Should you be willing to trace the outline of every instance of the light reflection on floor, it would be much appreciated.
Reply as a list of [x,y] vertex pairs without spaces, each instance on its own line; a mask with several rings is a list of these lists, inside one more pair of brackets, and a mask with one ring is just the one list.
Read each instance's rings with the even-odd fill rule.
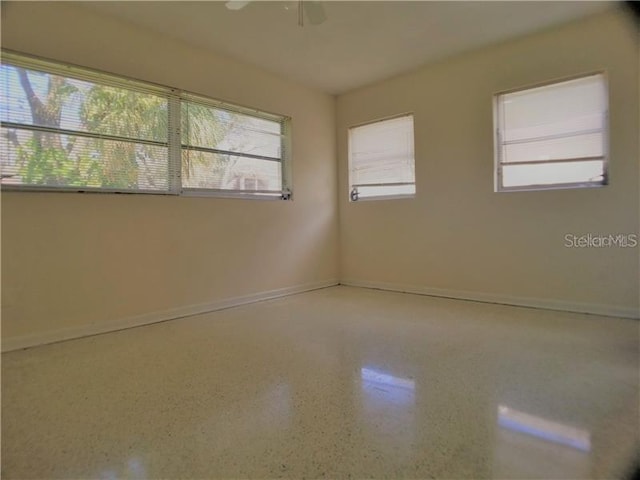
[[552,421],[516,410],[503,405],[498,405],[498,423],[500,427],[528,435],[560,445],[567,446],[588,453],[591,449],[590,435],[588,431],[583,430],[560,423]]
[[361,405],[362,424],[366,426],[366,444],[373,455],[392,457],[394,462],[405,462],[415,455],[416,449],[415,443],[417,426],[415,420],[415,380],[394,375],[381,369],[368,365],[360,369]]
[[387,404],[404,405],[413,404],[415,400],[415,381],[413,380],[392,375],[381,370],[377,370],[370,367],[363,367],[361,370],[362,389],[369,398],[376,398],[381,400]]
[[591,433],[585,430],[537,416],[500,404],[497,408],[497,426],[493,456],[493,474],[497,477],[524,478],[590,478],[594,476],[592,460],[589,454],[591,450]]
[[119,472],[112,469],[101,472],[98,476],[101,480],[117,480],[121,478],[136,479],[146,479],[148,476],[144,465],[140,458],[136,457],[130,457],[124,466],[123,470]]

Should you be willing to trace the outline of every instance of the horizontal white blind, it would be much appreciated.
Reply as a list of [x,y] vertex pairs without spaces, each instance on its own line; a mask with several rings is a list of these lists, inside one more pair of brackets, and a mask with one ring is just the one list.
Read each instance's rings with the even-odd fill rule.
[[3,50],[0,68],[0,165],[3,185],[14,189],[154,193],[178,194],[183,191],[214,195],[218,192],[243,196],[263,196],[290,199],[291,195],[284,166],[289,162],[290,121],[288,117],[240,106],[158,85]]
[[603,183],[605,174],[607,124],[607,93],[603,75],[597,74],[540,87],[499,95],[497,100],[498,116],[499,161],[503,187]]
[[154,86],[147,89],[141,83],[123,80],[119,86],[114,77],[93,72],[82,75],[80,69],[51,64],[45,61],[29,60],[10,55],[3,57],[3,63],[0,67],[0,90],[1,100],[0,119],[2,123],[0,141],[2,184],[75,189],[147,192],[169,192],[168,128],[169,122],[168,89],[162,90]]
[[592,182],[601,180],[603,173],[603,160],[589,160],[591,161],[571,162],[564,162],[544,164],[517,164],[507,165],[503,166],[503,186],[510,187],[528,185],[538,185],[545,186],[574,184],[576,183],[587,184]]
[[283,190],[284,126],[286,118],[273,115],[250,112],[243,108],[233,109],[226,104],[218,105],[189,96],[182,104],[182,185],[184,190],[212,190],[280,196]]
[[352,127],[349,131],[349,156],[351,197],[354,201],[359,198],[411,194],[415,193],[414,132],[413,115],[406,115],[401,117],[394,118],[356,127]]

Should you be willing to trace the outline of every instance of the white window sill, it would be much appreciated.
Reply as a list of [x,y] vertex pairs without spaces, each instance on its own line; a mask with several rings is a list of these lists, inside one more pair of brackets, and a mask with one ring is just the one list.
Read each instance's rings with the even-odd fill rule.
[[416,194],[405,194],[403,195],[386,195],[366,197],[359,198],[358,200],[349,200],[349,203],[360,203],[370,201],[394,200],[412,199],[416,197]]

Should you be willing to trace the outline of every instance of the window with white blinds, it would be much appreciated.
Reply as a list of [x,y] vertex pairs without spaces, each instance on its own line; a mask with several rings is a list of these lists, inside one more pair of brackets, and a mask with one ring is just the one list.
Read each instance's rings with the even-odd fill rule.
[[415,194],[414,130],[413,115],[406,115],[349,128],[349,162],[350,196],[351,201],[367,199],[411,196]]
[[2,99],[0,110],[1,129],[0,138],[2,185],[34,188],[57,189],[157,192],[169,192],[169,174],[168,135],[169,115],[167,91],[131,81],[124,81],[111,76],[4,53],[0,70],[0,88]]
[[258,195],[283,195],[283,154],[286,149],[286,123],[284,118],[259,112],[245,113],[241,109],[235,108],[200,97],[190,95],[182,101],[182,189],[195,192],[208,191],[250,193]]
[[500,94],[496,96],[496,191],[586,187],[607,184],[607,92],[604,74],[594,74],[588,76],[529,89]]
[[291,198],[286,180],[289,118],[229,104],[165,87],[3,51],[0,73],[0,164],[2,189],[120,192],[135,193],[190,194]]

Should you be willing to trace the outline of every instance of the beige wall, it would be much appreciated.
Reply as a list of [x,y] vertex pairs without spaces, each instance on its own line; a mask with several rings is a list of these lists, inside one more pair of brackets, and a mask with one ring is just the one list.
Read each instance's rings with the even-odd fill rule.
[[[630,25],[613,13],[459,57],[338,97],[336,113],[334,98],[287,81],[260,70],[68,4],[4,2],[2,24],[3,47],[164,84],[293,117],[293,171],[295,202],[157,196],[2,192],[2,336],[6,339],[54,335],[57,331],[104,325],[129,317],[182,308],[281,288],[316,285],[335,280],[437,293],[509,301],[535,300],[551,305],[628,313],[638,309],[639,249],[570,250],[563,247],[565,233],[638,233],[639,202],[638,87],[638,43]],[[606,70],[610,81],[611,145],[610,186],[598,189],[493,194],[492,95],[497,91],[596,70]],[[417,195],[415,200],[347,202],[346,130],[349,125],[408,111],[415,112]]]
[[[568,249],[564,247],[566,233],[638,233],[639,209],[638,37],[628,18],[616,12],[599,16],[452,59],[340,96],[337,103],[341,253],[341,279],[347,283],[375,285],[474,298],[501,300],[623,314],[637,314],[639,299],[639,249]],[[493,193],[493,156],[492,95],[499,91],[598,70],[606,70],[610,84],[610,185],[603,188],[507,193]],[[352,125],[405,112],[415,112],[416,199],[348,203],[347,128]]]
[[151,312],[157,312],[288,287],[313,285],[338,279],[334,98],[292,83],[265,72],[73,6],[57,3],[3,3],[2,40],[3,47],[184,89],[260,109],[293,117],[293,202],[131,195],[2,192],[2,334],[4,339],[99,324]]

